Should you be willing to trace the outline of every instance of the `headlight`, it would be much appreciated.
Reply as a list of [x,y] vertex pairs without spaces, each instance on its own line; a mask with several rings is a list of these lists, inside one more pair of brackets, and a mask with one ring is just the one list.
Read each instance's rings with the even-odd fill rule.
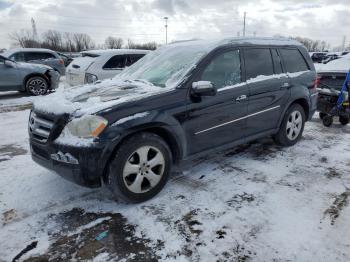
[[91,84],[89,83],[95,83],[98,79],[98,77],[97,76],[92,74],[86,73],[85,76],[85,83]]
[[66,128],[69,132],[72,135],[77,137],[86,138],[94,138],[96,137],[104,130],[108,123],[108,121],[102,117],[93,115],[87,115],[80,118],[74,119],[70,122],[67,124]]

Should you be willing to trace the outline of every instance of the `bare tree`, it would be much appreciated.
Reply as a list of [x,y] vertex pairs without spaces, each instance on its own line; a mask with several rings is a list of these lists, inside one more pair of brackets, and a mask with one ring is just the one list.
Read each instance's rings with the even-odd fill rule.
[[64,51],[63,41],[62,34],[61,32],[53,30],[49,30],[44,33],[43,34],[43,40],[41,46],[45,48],[47,48],[58,51]]
[[290,37],[290,38],[298,41],[304,45],[307,49],[307,50],[311,52],[324,51],[328,50],[330,46],[327,42],[319,40],[313,40],[308,38],[300,37]]
[[95,45],[92,40],[90,36],[86,34],[80,33],[77,33],[73,34],[73,41],[75,45],[77,53],[78,52],[85,50],[88,50],[94,48]]
[[24,48],[36,48],[41,46],[39,42],[33,39],[33,35],[31,31],[22,29],[22,30],[15,32],[9,35],[10,39],[11,39],[15,42],[13,43],[16,47],[17,46]]
[[123,45],[123,40],[122,38],[118,38],[110,36],[108,36],[105,41],[105,47],[108,49],[121,49]]
[[149,50],[153,50],[157,49],[158,46],[156,42],[151,42],[140,44],[135,43],[130,39],[128,39],[128,41],[127,48],[130,49],[138,49]]

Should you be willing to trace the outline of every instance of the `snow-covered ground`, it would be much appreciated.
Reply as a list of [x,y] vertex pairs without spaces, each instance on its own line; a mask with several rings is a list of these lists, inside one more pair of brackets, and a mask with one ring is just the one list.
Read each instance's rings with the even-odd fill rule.
[[19,260],[36,261],[67,261],[71,260],[116,261],[314,261],[350,261],[350,161],[350,128],[336,124],[331,128],[325,128],[317,117],[307,124],[303,139],[296,146],[289,148],[279,148],[268,138],[253,143],[240,146],[195,161],[181,173],[174,174],[163,191],[155,198],[145,203],[137,204],[127,204],[115,201],[106,189],[86,189],[75,185],[36,165],[30,158],[28,143],[27,122],[29,110],[22,106],[33,101],[28,97],[21,98],[0,94],[0,105],[11,105],[10,109],[0,111],[0,241],[0,261],[10,261],[29,245],[28,250]]

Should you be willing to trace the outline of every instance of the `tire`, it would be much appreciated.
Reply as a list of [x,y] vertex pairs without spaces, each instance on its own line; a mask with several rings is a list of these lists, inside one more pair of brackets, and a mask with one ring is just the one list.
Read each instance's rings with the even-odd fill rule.
[[[122,143],[108,167],[108,179],[107,183],[109,188],[116,197],[134,203],[142,202],[152,198],[160,192],[167,182],[171,170],[172,160],[172,156],[170,148],[164,140],[156,134],[150,133],[141,133],[133,136],[124,142]],[[154,185],[151,184],[153,180]]]
[[348,117],[344,117],[340,116],[339,118],[339,122],[343,125],[345,126],[350,122],[350,118]]
[[296,144],[300,139],[302,135],[304,129],[305,123],[305,119],[306,119],[304,110],[301,105],[297,104],[292,104],[286,112],[278,132],[274,137],[275,142],[280,145],[285,146],[292,146]]
[[26,82],[26,88],[27,92],[31,95],[37,96],[46,94],[49,88],[48,81],[47,83],[46,79],[40,76],[36,76],[29,78]]
[[319,116],[321,120],[328,114],[320,112],[319,115]]
[[326,115],[322,120],[324,126],[329,127],[333,124],[333,117],[329,115]]

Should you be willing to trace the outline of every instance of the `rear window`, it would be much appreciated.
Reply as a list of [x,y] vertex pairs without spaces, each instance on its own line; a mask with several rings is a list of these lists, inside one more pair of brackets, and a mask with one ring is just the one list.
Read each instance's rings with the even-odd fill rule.
[[116,55],[109,59],[103,67],[103,69],[107,69],[108,70],[125,68],[126,64],[126,60],[127,56],[125,55]]
[[286,71],[290,73],[305,71],[309,70],[309,68],[305,60],[299,50],[295,49],[280,49],[281,54],[286,68]]
[[263,75],[266,76],[273,75],[274,73],[273,67],[273,63],[270,50],[268,49],[262,48],[259,48],[255,49],[246,49],[245,52],[246,77],[247,80]]

